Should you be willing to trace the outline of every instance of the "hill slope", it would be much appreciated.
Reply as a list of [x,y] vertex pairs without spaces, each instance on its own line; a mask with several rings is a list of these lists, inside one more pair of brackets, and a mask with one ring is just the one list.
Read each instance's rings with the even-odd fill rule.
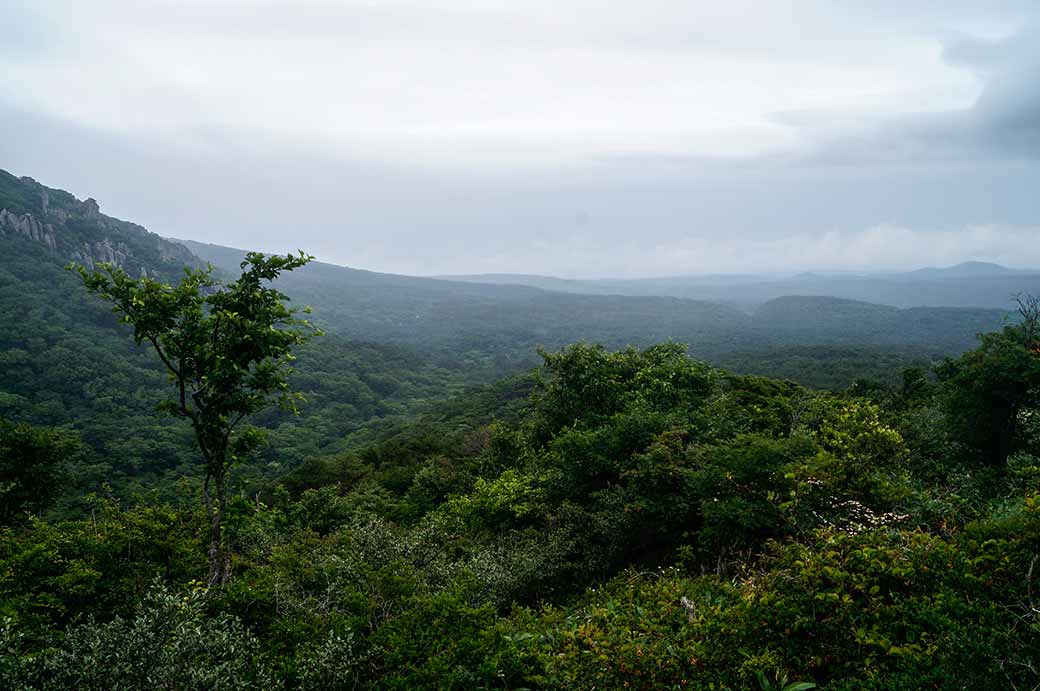
[[967,308],[921,307],[903,309],[859,301],[819,296],[786,296],[766,302],[754,312],[753,322],[756,333],[762,338],[771,338],[782,343],[803,342],[836,345],[896,346],[903,345],[927,346],[938,352],[959,352],[972,347],[975,342],[975,334],[1000,329],[1008,315],[1002,310]]
[[[349,337],[404,344],[432,354],[442,363],[460,363],[485,370],[490,378],[537,364],[536,347],[556,348],[575,341],[593,341],[615,348],[630,345],[647,345],[669,339],[690,344],[695,353],[706,355],[735,345],[750,323],[746,313],[722,304],[665,297],[596,296],[547,291],[530,287],[468,283],[370,272],[318,262],[298,273],[284,277],[283,286],[294,298],[315,308],[315,317],[328,331]],[[186,241],[185,245],[201,258],[226,271],[235,271],[245,251]]]
[[[122,494],[137,488],[162,486],[172,493],[175,479],[195,460],[189,432],[183,424],[156,413],[155,406],[168,382],[152,353],[134,345],[128,328],[119,326],[107,306],[85,291],[78,277],[62,267],[70,260],[90,265],[103,261],[115,262],[134,275],[146,274],[172,280],[186,266],[202,262],[181,245],[167,241],[141,227],[99,214],[97,204],[0,171],[0,319],[5,327],[0,334],[0,418],[75,429],[98,463],[80,470],[79,478],[88,490],[105,481]],[[317,453],[333,451],[350,434],[374,419],[412,413],[432,399],[452,395],[473,381],[463,371],[441,369],[408,348],[364,342],[330,335],[301,350],[293,385],[308,397],[304,417],[269,414],[258,421],[271,429],[274,444],[248,473],[273,476]]]
[[[68,192],[47,187],[28,177],[18,178],[0,169],[0,240],[9,241],[23,240],[37,244],[45,256],[57,262],[73,261],[91,267],[100,261],[118,265],[132,275],[148,274],[169,278],[178,274],[184,266],[199,262],[184,246],[166,240],[140,226],[102,214],[95,199],[78,200]],[[4,247],[15,248],[17,244]]]
[[[406,344],[451,360],[460,358],[470,366],[490,366],[493,373],[531,364],[535,346],[553,348],[575,341],[601,342],[609,347],[643,346],[669,339],[688,344],[693,355],[732,366],[757,360],[756,373],[777,374],[770,366],[771,350],[799,348],[819,356],[819,347],[861,347],[899,349],[915,362],[973,347],[976,333],[997,329],[1005,322],[1006,310],[930,307],[906,309],[826,296],[783,296],[762,304],[750,314],[725,304],[663,296],[597,295],[547,290],[529,286],[490,284],[376,274],[320,263],[310,271],[287,277],[284,285],[301,300],[312,305],[327,329],[344,334]],[[187,241],[186,245],[200,257],[231,271],[245,252]]]

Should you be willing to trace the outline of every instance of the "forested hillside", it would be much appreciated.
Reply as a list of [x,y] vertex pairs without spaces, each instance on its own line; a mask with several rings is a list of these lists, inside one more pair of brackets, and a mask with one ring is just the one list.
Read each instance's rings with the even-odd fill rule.
[[[689,358],[673,344],[613,353],[594,346],[574,346],[545,357],[539,384],[514,383],[396,430],[357,451],[311,462],[254,497],[239,494],[230,507],[231,579],[223,587],[204,589],[206,519],[191,496],[178,503],[95,501],[88,519],[56,521],[19,517],[0,534],[0,610],[4,618],[0,680],[6,688],[61,689],[161,688],[440,689],[502,688],[890,689],[1031,688],[1039,682],[1040,621],[1032,604],[1040,538],[1040,438],[1035,419],[1040,370],[1035,312],[1023,325],[988,335],[977,349],[943,365],[938,386],[916,371],[902,372],[900,385],[833,395],[763,378],[731,375]],[[4,453],[42,455],[58,443],[30,430],[1,429]]]
[[[5,174],[0,175],[0,209],[14,209],[0,221],[0,314],[5,327],[0,337],[0,418],[74,430],[86,446],[68,501],[87,491],[100,491],[105,484],[124,497],[133,491],[159,490],[170,496],[177,478],[183,476],[193,454],[189,433],[156,411],[154,393],[166,386],[166,376],[152,354],[135,345],[104,304],[84,292],[79,278],[64,268],[67,263],[115,262],[130,272],[176,280],[184,266],[202,263],[180,245],[167,242],[140,227],[96,213],[96,204],[76,201],[70,194]],[[315,454],[331,452],[346,445],[345,438],[368,422],[420,410],[427,401],[446,397],[482,381],[459,368],[441,368],[411,349],[329,336],[301,350],[293,385],[306,394],[312,406],[304,418],[272,412],[261,420],[276,440],[244,474],[272,478]],[[18,228],[9,224],[16,216]]]
[[[380,274],[317,263],[304,272],[284,277],[285,289],[317,310],[315,317],[329,332],[405,344],[450,360],[461,358],[469,367],[484,367],[499,374],[536,364],[535,350],[538,345],[553,349],[576,341],[596,342],[612,348],[649,345],[667,340],[686,344],[694,356],[757,374],[775,375],[772,350],[797,351],[814,366],[793,373],[795,379],[814,386],[847,386],[852,380],[834,371],[842,363],[825,355],[834,348],[881,349],[914,365],[971,348],[977,333],[1000,328],[1009,317],[1008,309],[930,308],[903,309],[829,297],[789,296],[771,300],[750,313],[718,303],[657,296],[583,295],[516,286],[467,283]],[[227,271],[235,271],[245,251],[192,242],[185,243],[197,255]],[[860,374],[883,376],[880,369]]]
[[[395,276],[193,244],[201,257],[30,180],[5,177],[0,262],[0,363],[0,687],[16,689],[344,689],[601,688],[800,689],[1034,688],[1040,681],[1040,622],[1033,604],[1040,539],[1040,397],[1040,303],[1025,297],[1013,318],[1000,310],[892,307],[819,296],[778,297],[750,313],[714,303],[659,297],[596,296]],[[264,363],[264,343],[293,320],[263,322],[262,297],[294,307],[309,304],[326,333],[293,348],[298,359]],[[199,418],[221,400],[239,401],[252,426],[234,434],[229,414]],[[217,437],[226,445],[219,476],[199,454]],[[208,362],[176,405],[177,372]],[[272,394],[305,395],[299,414],[269,405]],[[129,301],[115,304],[126,325],[89,291],[112,297],[120,289]],[[247,337],[230,350],[212,350],[239,327]],[[156,358],[159,346],[181,349],[172,368]],[[218,477],[219,522],[215,523],[212,477]]]
[[[271,442],[254,463],[237,471],[256,483],[271,479],[312,457],[351,449],[378,430],[444,400],[536,366],[538,346],[554,349],[575,341],[598,342],[610,348],[674,341],[687,344],[693,355],[740,372],[786,377],[810,386],[840,389],[863,377],[895,382],[900,367],[922,366],[971,346],[975,333],[1000,327],[1005,313],[995,310],[937,309],[906,310],[823,298],[781,298],[750,314],[721,304],[672,298],[575,295],[523,287],[484,285],[391,275],[316,263],[283,278],[284,288],[297,303],[311,305],[327,335],[302,349],[292,385],[308,399],[299,417],[269,412],[258,421],[271,431]],[[134,224],[102,215],[96,202],[0,172],[0,312],[6,325],[0,344],[5,376],[0,384],[0,417],[77,431],[87,448],[69,500],[106,485],[123,498],[133,492],[158,490],[169,496],[175,479],[183,475],[192,453],[185,431],[156,413],[151,393],[163,386],[166,377],[148,353],[134,346],[103,305],[84,294],[77,278],[63,268],[69,261],[90,266],[108,260],[131,273],[175,281],[183,267],[213,262],[225,276],[235,275],[244,251],[188,242],[195,254]]]
[[[672,339],[716,352],[735,347],[749,317],[743,312],[720,304],[658,297],[582,296],[524,287],[474,284],[369,272],[315,262],[306,271],[284,277],[285,290],[315,308],[315,320],[331,333],[406,344],[450,361],[461,361],[471,368],[479,368],[494,376],[536,365],[538,345],[552,348],[579,340],[601,342],[611,347],[652,343]],[[235,271],[245,251],[190,242],[185,244],[197,255],[227,271]]]

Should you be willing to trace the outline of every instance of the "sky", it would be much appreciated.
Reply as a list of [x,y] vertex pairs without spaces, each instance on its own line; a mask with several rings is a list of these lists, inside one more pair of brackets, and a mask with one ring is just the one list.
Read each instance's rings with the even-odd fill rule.
[[380,271],[416,274],[514,272],[576,277],[626,277],[735,272],[898,269],[980,260],[1040,269],[1040,2],[1024,1],[644,0],[633,3],[580,0],[283,0],[0,0],[0,168],[99,201],[103,212],[139,223],[162,235],[266,251],[303,249],[325,261]]

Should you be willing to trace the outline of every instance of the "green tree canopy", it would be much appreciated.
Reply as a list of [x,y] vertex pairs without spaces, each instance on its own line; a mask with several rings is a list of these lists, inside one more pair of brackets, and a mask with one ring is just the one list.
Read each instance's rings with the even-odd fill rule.
[[78,441],[71,435],[58,431],[26,424],[13,424],[0,419],[0,525],[11,524],[21,513],[43,510],[60,491],[62,482],[66,475],[67,463],[78,451]]
[[946,388],[946,404],[954,433],[961,442],[979,451],[988,462],[1000,466],[1017,447],[1021,440],[1019,416],[1026,408],[1035,404],[1040,388],[1040,298],[1020,298],[1021,323],[1006,326],[1001,332],[980,334],[981,346],[955,359],[947,359],[937,370]]
[[240,278],[225,285],[212,276],[212,269],[185,269],[185,277],[174,287],[146,276],[136,280],[118,267],[104,263],[96,271],[76,267],[87,289],[112,302],[123,323],[132,324],[136,343],[149,343],[169,372],[176,394],[160,403],[160,408],[172,415],[190,420],[204,463],[204,500],[211,527],[209,557],[209,582],[213,584],[227,580],[229,555],[223,543],[222,525],[226,503],[227,468],[255,444],[255,435],[242,430],[239,425],[249,416],[274,403],[293,410],[300,397],[288,388],[292,349],[318,332],[306,319],[298,318],[299,309],[287,306],[288,297],[268,285],[284,271],[291,271],[304,265],[313,258],[302,253],[276,257],[251,252],[241,264]]

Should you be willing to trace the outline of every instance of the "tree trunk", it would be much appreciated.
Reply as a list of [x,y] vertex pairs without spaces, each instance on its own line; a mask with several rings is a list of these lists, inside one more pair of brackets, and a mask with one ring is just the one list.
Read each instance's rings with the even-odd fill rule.
[[[222,524],[226,506],[226,498],[225,467],[222,461],[213,464],[207,476],[204,486],[204,499],[210,526],[210,543],[208,551],[208,559],[209,571],[207,582],[209,587],[225,584],[228,579],[230,567],[230,555],[226,553],[223,537]],[[216,491],[215,497],[210,494],[210,483],[213,479]]]

